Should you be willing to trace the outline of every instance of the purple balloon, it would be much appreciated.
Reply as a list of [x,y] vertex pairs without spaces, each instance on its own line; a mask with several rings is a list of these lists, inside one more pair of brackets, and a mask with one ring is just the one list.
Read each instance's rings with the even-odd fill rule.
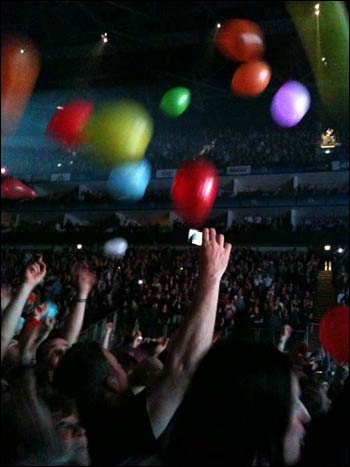
[[273,120],[282,127],[289,128],[298,124],[309,110],[311,100],[310,95],[306,87],[302,84],[296,81],[288,81],[277,91],[273,98],[270,109]]

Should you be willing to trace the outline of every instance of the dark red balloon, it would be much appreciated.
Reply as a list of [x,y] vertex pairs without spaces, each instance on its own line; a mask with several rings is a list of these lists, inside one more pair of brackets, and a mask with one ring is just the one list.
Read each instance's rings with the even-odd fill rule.
[[46,133],[58,144],[66,148],[79,148],[86,140],[86,135],[84,134],[84,130],[91,116],[94,106],[92,103],[82,100],[77,100],[72,102],[65,104],[62,109],[58,110],[57,111],[52,118],[48,126]]
[[210,161],[189,161],[179,168],[175,177],[172,189],[172,198],[175,210],[178,215],[183,221],[192,226],[201,226],[210,213],[215,201],[217,195],[219,179],[215,166]]
[[217,32],[215,39],[216,46],[223,56],[231,60],[246,62],[258,59],[262,57],[264,53],[265,47],[263,31],[261,29],[256,23],[245,19],[233,19],[225,22]]
[[1,194],[3,198],[8,199],[15,200],[28,199],[32,199],[36,198],[36,192],[32,189],[17,179],[12,177],[10,177],[1,182]]
[[329,310],[322,318],[320,324],[320,330],[319,335],[320,341],[325,350],[336,360],[338,364],[349,363],[349,306],[341,305]]

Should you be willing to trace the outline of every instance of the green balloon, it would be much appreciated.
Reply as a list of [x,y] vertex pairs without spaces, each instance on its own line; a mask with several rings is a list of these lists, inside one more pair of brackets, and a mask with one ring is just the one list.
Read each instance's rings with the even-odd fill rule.
[[165,93],[161,101],[160,108],[164,114],[170,117],[177,117],[184,113],[188,107],[190,103],[191,97],[191,93],[189,89],[184,87],[177,87],[171,89]]

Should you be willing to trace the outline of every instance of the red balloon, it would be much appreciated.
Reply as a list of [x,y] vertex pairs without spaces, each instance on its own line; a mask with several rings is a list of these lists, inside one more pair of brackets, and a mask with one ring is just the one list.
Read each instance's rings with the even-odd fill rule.
[[241,65],[240,65],[234,74],[231,84],[232,92],[236,95],[242,97],[255,97],[262,93],[265,90],[269,83],[271,78],[271,70],[268,64],[262,61],[252,61]]
[[349,306],[342,305],[334,308],[327,312],[322,318],[320,324],[320,330],[319,335],[320,341],[325,350],[336,360],[338,364],[349,363]]
[[172,188],[172,198],[176,212],[183,221],[192,226],[200,226],[208,216],[212,208],[216,198],[218,190],[218,175],[215,167],[210,161],[191,161],[186,163],[177,171]]
[[86,135],[84,135],[84,130],[91,116],[94,106],[92,103],[82,100],[77,100],[63,106],[63,109],[57,111],[52,118],[48,126],[46,133],[57,143],[64,147],[79,148],[86,140]]
[[36,192],[16,178],[9,177],[1,183],[1,194],[3,198],[8,199],[14,200],[27,199],[34,199],[36,196]]
[[257,24],[249,20],[237,19],[226,21],[218,31],[215,38],[215,42],[218,49],[227,59],[244,62],[260,58],[263,56],[265,48],[263,32]]
[[40,69],[40,57],[38,52],[32,42],[23,37],[15,36],[7,36],[2,40],[1,47],[1,111],[2,133],[10,134],[14,131],[19,120],[22,116],[23,112],[36,84]]

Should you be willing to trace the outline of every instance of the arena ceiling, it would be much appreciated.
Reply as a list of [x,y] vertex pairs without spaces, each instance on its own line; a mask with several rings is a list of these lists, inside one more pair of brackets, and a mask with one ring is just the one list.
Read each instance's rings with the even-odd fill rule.
[[[181,80],[199,85],[203,82],[209,83],[214,89],[224,87],[233,72],[233,64],[224,60],[213,48],[213,39],[217,24],[229,18],[247,18],[259,23],[266,35],[267,49],[266,58],[273,68],[277,86],[292,74],[294,78],[312,81],[310,70],[295,29],[282,2],[257,1],[235,2],[193,2],[139,1],[135,2],[91,1],[2,1],[2,32],[26,34],[36,42],[43,58],[43,64],[37,88],[61,88],[85,86],[124,85],[150,85]],[[108,32],[108,43],[101,47],[101,35]]]

